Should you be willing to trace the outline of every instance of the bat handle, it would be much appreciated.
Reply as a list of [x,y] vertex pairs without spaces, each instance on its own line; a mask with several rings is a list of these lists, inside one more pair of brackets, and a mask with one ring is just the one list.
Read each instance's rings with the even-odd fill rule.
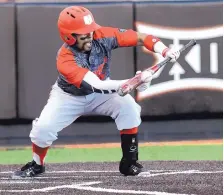
[[192,39],[190,42],[185,45],[179,50],[180,52],[180,53],[187,49],[189,47],[196,45],[196,40]]
[[[190,41],[179,50],[180,54],[181,53],[187,49],[188,48],[192,46],[196,45],[196,40],[193,39]],[[157,69],[156,67],[156,70],[152,70],[154,71],[154,73],[158,71],[158,69],[159,69],[170,61],[172,59],[169,57],[167,58],[161,62],[156,65]]]

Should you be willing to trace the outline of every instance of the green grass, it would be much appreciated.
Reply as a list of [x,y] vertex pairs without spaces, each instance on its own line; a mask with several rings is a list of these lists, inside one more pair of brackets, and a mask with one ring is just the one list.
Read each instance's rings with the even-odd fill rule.
[[[140,160],[223,160],[223,145],[191,145],[189,146],[154,146],[140,147],[139,150],[140,155],[139,156]],[[53,149],[53,148],[49,150],[48,155],[46,159],[46,163],[54,163],[77,162],[91,162],[114,161],[119,161],[121,156],[121,152],[120,148],[92,148],[86,149],[82,148],[72,149]],[[31,160],[32,151],[28,149],[24,150],[18,150],[0,151],[0,164],[22,164],[26,162]]]

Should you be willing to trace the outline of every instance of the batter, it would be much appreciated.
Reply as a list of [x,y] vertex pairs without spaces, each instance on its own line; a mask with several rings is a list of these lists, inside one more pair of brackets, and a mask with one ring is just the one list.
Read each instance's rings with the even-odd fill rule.
[[[122,29],[101,26],[96,23],[92,14],[88,9],[78,6],[70,6],[61,11],[58,20],[58,27],[60,36],[64,43],[59,50],[57,56],[57,64],[58,76],[57,80],[53,86],[48,100],[39,117],[33,121],[32,129],[30,134],[33,150],[33,159],[24,166],[20,170],[13,173],[12,178],[25,178],[38,176],[46,171],[44,162],[48,149],[58,137],[58,133],[73,122],[79,117],[83,115],[90,114],[105,115],[113,118],[120,133],[121,139],[121,143],[122,157],[119,164],[119,170],[122,175],[137,175],[142,171],[143,167],[138,161],[138,128],[141,123],[140,113],[141,109],[130,94],[122,97],[117,94],[118,87],[127,80],[110,80],[110,71],[112,50],[121,47],[144,46],[149,50],[156,53],[160,53],[164,58],[171,57],[173,62],[178,58],[180,54],[178,50],[170,49],[162,43],[160,39],[155,36],[136,32],[130,29]],[[151,73],[142,75],[143,84],[136,89],[142,92],[149,87],[152,77]]]

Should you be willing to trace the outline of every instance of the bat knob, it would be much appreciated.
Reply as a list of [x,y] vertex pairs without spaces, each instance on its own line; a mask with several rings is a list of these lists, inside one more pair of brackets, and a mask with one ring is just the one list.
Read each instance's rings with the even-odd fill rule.
[[130,88],[128,84],[124,84],[122,85],[118,88],[117,92],[120,96],[124,96],[128,93],[130,92]]
[[117,92],[118,94],[118,95],[122,96],[126,95],[120,87]]
[[197,43],[195,39],[192,39],[192,45],[196,45]]

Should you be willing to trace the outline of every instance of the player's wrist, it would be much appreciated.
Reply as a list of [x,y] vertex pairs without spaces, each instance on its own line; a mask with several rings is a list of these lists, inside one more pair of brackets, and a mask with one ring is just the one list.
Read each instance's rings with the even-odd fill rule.
[[165,57],[167,52],[169,49],[169,48],[160,41],[158,42],[154,45],[154,52],[161,54],[164,58]]
[[165,58],[167,54],[167,53],[170,49],[169,48],[165,48],[162,52],[162,56]]

